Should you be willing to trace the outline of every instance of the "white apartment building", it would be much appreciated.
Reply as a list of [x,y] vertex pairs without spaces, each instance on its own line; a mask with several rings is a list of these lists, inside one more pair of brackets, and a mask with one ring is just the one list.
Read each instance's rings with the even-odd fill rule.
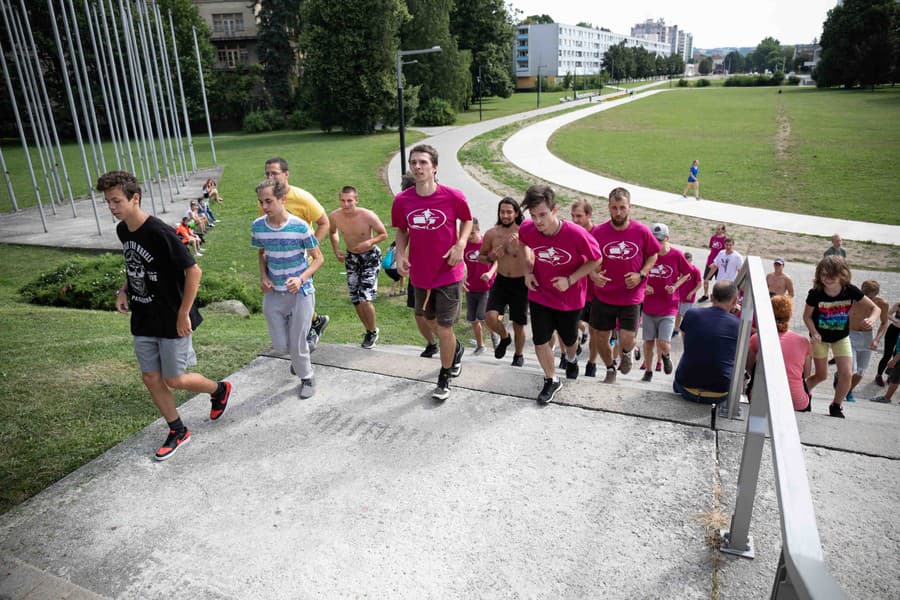
[[518,90],[535,88],[538,75],[545,76],[551,81],[570,73],[577,75],[598,74],[602,71],[603,54],[611,47],[624,42],[630,47],[643,47],[656,55],[669,56],[671,52],[670,43],[614,33],[610,31],[556,23],[548,24],[517,25],[514,45],[514,64]]
[[681,30],[677,25],[667,26],[664,19],[655,20],[649,19],[632,27],[631,36],[644,39],[668,43],[670,48],[669,54],[679,54],[686,63],[693,57],[693,45],[692,34]]

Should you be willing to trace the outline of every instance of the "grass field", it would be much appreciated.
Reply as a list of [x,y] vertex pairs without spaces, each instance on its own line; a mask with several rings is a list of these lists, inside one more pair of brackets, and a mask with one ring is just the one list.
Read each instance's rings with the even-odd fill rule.
[[871,91],[816,90],[786,87],[779,93],[773,88],[713,88],[668,92],[578,121],[557,132],[550,140],[550,150],[565,160],[589,170],[658,189],[683,190],[691,160],[700,159],[701,195],[706,198],[805,214],[900,224],[900,192],[895,184],[900,151],[900,89],[882,88]]

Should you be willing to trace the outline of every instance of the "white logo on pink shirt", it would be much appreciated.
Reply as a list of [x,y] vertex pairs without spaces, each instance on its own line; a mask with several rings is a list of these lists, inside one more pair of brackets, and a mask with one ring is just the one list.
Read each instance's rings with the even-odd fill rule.
[[572,256],[564,250],[553,247],[539,247],[534,250],[534,252],[536,259],[542,262],[555,266],[565,265],[572,261]]
[[633,242],[622,240],[624,241],[611,242],[602,247],[602,253],[605,258],[627,261],[632,259],[640,253],[638,245]]
[[409,213],[407,217],[408,225],[410,229],[428,230],[429,231],[439,229],[445,225],[447,221],[447,217],[442,211],[429,208],[415,210]]
[[667,279],[671,278],[674,273],[674,269],[670,266],[665,264],[656,264],[649,273],[649,277],[658,277],[663,279]]
[[478,262],[479,252],[478,250],[473,250],[473,251],[466,255],[465,260],[469,261],[470,262]]

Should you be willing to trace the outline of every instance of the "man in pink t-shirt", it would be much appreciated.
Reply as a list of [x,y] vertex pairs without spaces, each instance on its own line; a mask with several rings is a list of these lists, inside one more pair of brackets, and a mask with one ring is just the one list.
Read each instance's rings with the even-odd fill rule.
[[559,218],[554,191],[547,185],[534,185],[527,190],[521,206],[530,213],[531,219],[521,223],[518,235],[519,241],[530,248],[534,255],[533,270],[525,275],[531,317],[533,342],[538,360],[544,372],[544,384],[536,401],[543,404],[550,402],[562,384],[555,372],[553,354],[550,344],[554,331],[558,334],[566,353],[566,377],[576,379],[579,371],[576,355],[579,317],[584,306],[588,283],[587,276],[600,266],[600,254],[596,242],[582,227]]
[[[653,365],[654,349],[658,350],[666,374],[671,374],[673,367],[670,357],[671,339],[678,310],[679,290],[690,278],[691,267],[681,251],[669,245],[669,228],[664,223],[655,223],[651,230],[655,238],[662,244],[656,262],[648,274],[643,309],[642,329],[644,344],[644,360],[647,365]],[[653,373],[652,368],[647,368],[641,380],[647,382],[652,381]]]
[[657,259],[660,245],[647,226],[630,217],[630,192],[620,187],[610,191],[608,207],[610,219],[592,230],[592,235],[598,242],[602,256],[602,269],[590,275],[594,296],[590,318],[591,355],[590,362],[594,362],[598,353],[606,367],[605,383],[613,383],[616,378],[616,368],[609,342],[612,330],[619,326],[619,342],[622,353],[620,371],[626,375],[632,367],[632,355],[647,276]]
[[432,394],[433,399],[444,400],[449,397],[449,379],[460,375],[463,347],[452,330],[460,314],[462,282],[465,275],[463,260],[466,243],[472,228],[472,215],[462,191],[436,183],[438,156],[437,149],[423,144],[414,147],[410,153],[409,166],[416,184],[396,196],[391,211],[392,226],[396,228],[396,251],[398,273],[409,276],[414,290],[416,315],[423,315],[438,335],[440,346],[441,367],[437,386]]
[[708,244],[710,251],[707,259],[703,276],[703,295],[698,301],[700,304],[709,300],[708,289],[713,263],[721,250],[725,249],[726,227],[724,223],[720,223],[716,227],[714,235],[710,239]]

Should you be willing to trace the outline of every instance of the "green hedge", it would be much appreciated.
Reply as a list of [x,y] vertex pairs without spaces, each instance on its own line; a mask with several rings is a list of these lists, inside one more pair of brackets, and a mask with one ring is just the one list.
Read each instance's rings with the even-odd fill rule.
[[420,106],[415,118],[416,123],[427,126],[439,126],[452,125],[456,120],[456,114],[449,102],[441,98],[431,98],[425,104]]
[[283,129],[285,125],[285,120],[283,115],[279,110],[270,109],[272,110],[253,111],[245,115],[242,128],[245,133],[258,133]]

